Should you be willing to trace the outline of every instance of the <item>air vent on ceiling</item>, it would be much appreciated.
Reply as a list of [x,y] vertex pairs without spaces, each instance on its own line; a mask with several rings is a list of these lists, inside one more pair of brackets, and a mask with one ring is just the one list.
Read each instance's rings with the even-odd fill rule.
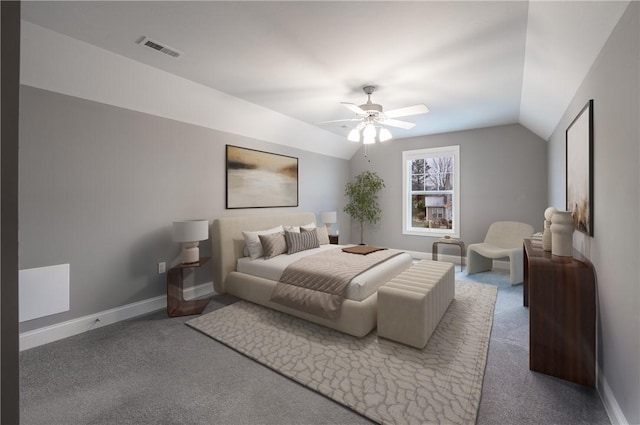
[[182,55],[182,53],[162,43],[152,40],[145,36],[143,36],[138,42],[138,44],[148,47],[160,52],[176,58]]

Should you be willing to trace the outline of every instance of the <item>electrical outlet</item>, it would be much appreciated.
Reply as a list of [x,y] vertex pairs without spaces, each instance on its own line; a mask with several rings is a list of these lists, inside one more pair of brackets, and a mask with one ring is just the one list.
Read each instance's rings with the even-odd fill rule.
[[158,265],[158,274],[161,274],[166,272],[166,263],[164,262],[159,262]]

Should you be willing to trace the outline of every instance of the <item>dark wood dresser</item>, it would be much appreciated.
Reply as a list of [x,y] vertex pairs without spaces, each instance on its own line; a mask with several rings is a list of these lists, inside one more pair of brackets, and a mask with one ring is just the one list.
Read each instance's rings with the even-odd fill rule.
[[575,251],[573,257],[559,257],[532,245],[531,241],[527,239],[524,243],[524,305],[529,307],[530,319],[530,370],[543,373],[590,387],[595,387],[596,282],[595,271],[590,261]]

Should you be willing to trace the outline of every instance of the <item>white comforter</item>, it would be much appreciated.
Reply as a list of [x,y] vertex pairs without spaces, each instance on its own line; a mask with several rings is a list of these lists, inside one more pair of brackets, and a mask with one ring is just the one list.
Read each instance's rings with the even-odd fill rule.
[[[370,269],[355,277],[350,283],[347,288],[346,298],[355,301],[362,301],[377,291],[380,286],[410,266],[412,258],[408,253],[402,253]],[[318,252],[329,249],[341,249],[345,245],[322,245],[318,248],[304,251],[289,255],[285,254],[277,256],[267,260],[263,258],[258,258],[253,260],[249,257],[245,257],[238,259],[236,271],[275,281],[279,281],[280,277],[287,266],[293,262],[308,255],[312,255]]]

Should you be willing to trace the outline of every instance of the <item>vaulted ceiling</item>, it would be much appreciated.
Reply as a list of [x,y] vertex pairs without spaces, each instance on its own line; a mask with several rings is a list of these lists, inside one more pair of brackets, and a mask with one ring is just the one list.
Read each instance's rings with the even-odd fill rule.
[[[417,124],[412,130],[392,129],[395,139],[519,122],[544,139],[548,139],[578,87],[629,2],[603,1],[416,1],[330,2],[326,1],[140,2],[119,1],[107,2],[23,2],[24,20],[163,70],[345,137],[352,123],[316,124],[323,121],[355,117],[340,102],[365,103],[362,85],[378,86],[371,99],[389,109],[424,103],[431,109],[429,114],[405,118]],[[135,43],[144,35],[183,53],[176,59]]]

